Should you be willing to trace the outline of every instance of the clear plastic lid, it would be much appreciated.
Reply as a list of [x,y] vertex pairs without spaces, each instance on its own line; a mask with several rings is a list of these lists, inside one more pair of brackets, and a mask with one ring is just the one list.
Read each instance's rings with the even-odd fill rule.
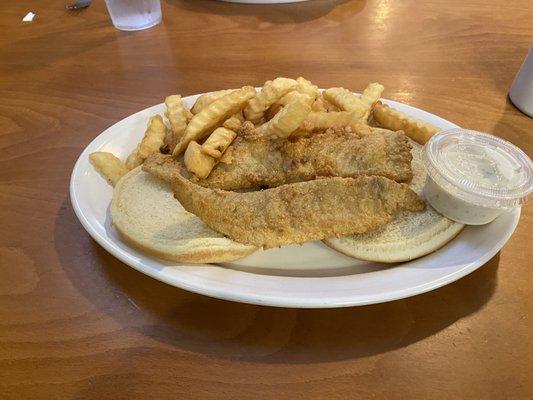
[[526,203],[532,195],[533,189],[533,165],[531,159],[520,149],[509,142],[495,136],[480,132],[456,128],[443,131],[433,136],[426,144],[424,148],[424,159],[428,174],[438,185],[455,196],[467,202],[482,206],[496,208],[512,208]]

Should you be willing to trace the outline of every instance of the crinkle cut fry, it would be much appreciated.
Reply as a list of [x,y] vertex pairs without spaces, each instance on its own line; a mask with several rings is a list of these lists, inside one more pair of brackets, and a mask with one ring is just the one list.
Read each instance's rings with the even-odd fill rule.
[[354,112],[356,118],[365,121],[368,119],[373,106],[380,98],[384,88],[380,83],[371,83],[366,87],[361,96],[359,96],[344,88],[331,88],[324,91],[323,95],[325,99],[343,110]]
[[278,112],[275,115],[272,119],[258,128],[257,127],[257,132],[262,135],[269,137],[288,138],[291,133],[295,131],[308,115],[311,109],[306,95],[300,95],[295,98]]
[[182,102],[182,99],[180,95],[173,95],[166,97],[165,102],[167,110],[165,114],[170,123],[171,128],[167,131],[164,142],[168,147],[171,152],[172,152],[174,148],[181,138],[185,130],[191,115],[189,110],[186,109]]
[[409,137],[420,144],[424,144],[435,134],[441,130],[441,129],[430,124],[422,122],[405,114],[402,112],[378,101],[373,108],[373,118],[379,125],[387,129],[398,131],[402,131]]
[[107,152],[93,152],[88,156],[91,162],[103,177],[114,187],[118,182],[129,170],[123,162],[111,153]]
[[192,114],[196,114],[213,102],[230,93],[237,89],[223,89],[225,90],[220,90],[203,94],[203,95],[199,96],[195,103],[191,109]]
[[230,117],[245,107],[249,100],[256,95],[255,89],[249,86],[245,86],[239,90],[234,91],[214,101],[193,117],[189,123],[180,141],[176,146],[173,152],[174,157],[181,154],[192,140],[199,141],[208,136],[211,131]]
[[254,123],[258,123],[261,119],[268,108],[273,104],[298,86],[298,82],[293,79],[278,77],[272,81],[266,82],[263,87],[254,98],[250,100],[247,106],[244,110],[244,114],[246,118]]
[[316,131],[325,130],[329,128],[342,128],[347,126],[354,127],[357,121],[354,112],[344,111],[339,112],[313,112],[309,113],[303,124],[299,128],[303,130]]
[[162,117],[159,115],[155,115],[150,118],[143,138],[137,147],[128,157],[126,161],[126,165],[130,170],[142,164],[145,159],[151,154],[158,151],[164,145],[167,129]]
[[341,110],[353,112],[359,117],[363,117],[366,111],[364,104],[360,101],[357,95],[348,90],[344,88],[338,87],[333,87],[335,88],[330,88],[324,91],[323,94],[324,99],[329,102],[340,108]]

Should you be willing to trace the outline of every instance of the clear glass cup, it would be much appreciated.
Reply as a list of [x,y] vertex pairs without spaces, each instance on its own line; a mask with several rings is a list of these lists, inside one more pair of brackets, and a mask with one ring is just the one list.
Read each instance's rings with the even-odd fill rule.
[[161,22],[162,16],[160,0],[105,0],[109,14],[110,14],[113,24],[117,29],[127,31],[133,31],[146,29],[156,25]]

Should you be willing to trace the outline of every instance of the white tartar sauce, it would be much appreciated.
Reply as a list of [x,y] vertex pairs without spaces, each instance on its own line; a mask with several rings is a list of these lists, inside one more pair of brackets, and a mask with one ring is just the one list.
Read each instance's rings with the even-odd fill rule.
[[454,129],[440,132],[429,140],[424,149],[425,164],[428,171],[424,192],[427,201],[440,213],[451,219],[464,224],[477,225],[489,223],[503,213],[520,206],[525,203],[532,193],[532,162],[526,154],[514,145],[495,136],[479,132],[460,129]]

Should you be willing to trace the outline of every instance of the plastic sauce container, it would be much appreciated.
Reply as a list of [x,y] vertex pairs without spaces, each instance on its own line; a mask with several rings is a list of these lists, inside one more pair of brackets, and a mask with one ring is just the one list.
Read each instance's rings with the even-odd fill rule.
[[424,191],[425,198],[437,211],[450,219],[464,224],[479,225],[489,223],[503,213],[525,204],[533,193],[533,165],[531,160],[522,150],[510,143],[495,136],[475,131],[460,129],[451,129],[435,134],[424,146],[424,161],[428,173]]

